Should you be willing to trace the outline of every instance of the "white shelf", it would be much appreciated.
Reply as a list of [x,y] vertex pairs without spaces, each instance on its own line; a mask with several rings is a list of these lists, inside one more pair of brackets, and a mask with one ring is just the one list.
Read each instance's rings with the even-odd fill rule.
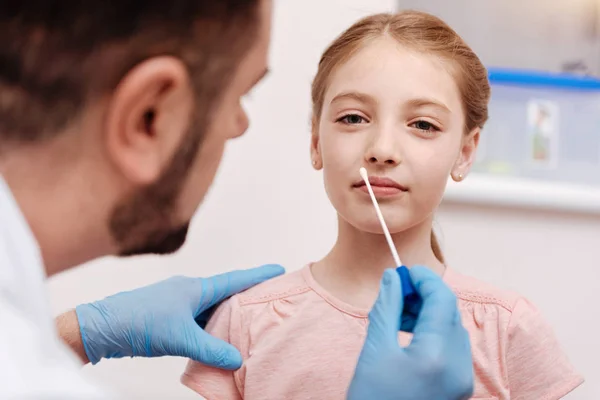
[[511,177],[500,177],[471,173],[464,182],[457,183],[450,180],[444,196],[443,203],[465,203],[507,207],[531,208],[592,214],[600,215],[600,187],[547,182]]

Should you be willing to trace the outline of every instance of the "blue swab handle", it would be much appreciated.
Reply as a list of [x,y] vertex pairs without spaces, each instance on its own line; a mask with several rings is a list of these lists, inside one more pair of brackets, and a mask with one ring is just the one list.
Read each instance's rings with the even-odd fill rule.
[[396,268],[396,270],[400,277],[401,283],[402,291],[405,303],[405,309],[410,308],[409,306],[419,300],[419,296],[411,280],[408,268],[405,266],[401,266]]
[[404,302],[401,317],[399,323],[399,330],[412,333],[415,327],[422,305],[422,300],[411,280],[409,270],[404,266],[396,267],[396,270],[400,278]]

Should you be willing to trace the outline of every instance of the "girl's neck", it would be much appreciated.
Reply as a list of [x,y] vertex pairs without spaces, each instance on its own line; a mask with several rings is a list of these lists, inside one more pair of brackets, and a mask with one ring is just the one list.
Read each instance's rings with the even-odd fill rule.
[[[368,233],[357,229],[342,218],[338,216],[338,238],[333,248],[327,256],[317,263],[313,265],[312,272],[316,281],[334,296],[352,305],[369,309],[376,298],[379,288],[380,280],[385,269],[396,266],[384,235]],[[431,218],[405,231],[391,235],[401,260],[403,264],[409,267],[416,265],[425,265],[441,275],[446,267],[435,257],[431,245],[431,234],[432,218]]]

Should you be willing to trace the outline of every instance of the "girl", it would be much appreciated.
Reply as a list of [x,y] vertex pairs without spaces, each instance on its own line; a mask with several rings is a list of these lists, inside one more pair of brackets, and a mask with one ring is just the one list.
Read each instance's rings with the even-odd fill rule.
[[[221,371],[190,362],[181,382],[210,400],[223,399],[275,400],[288,399],[344,399],[366,332],[368,312],[377,295],[382,271],[394,264],[358,168],[365,167],[403,263],[426,265],[441,275],[457,295],[463,322],[470,334],[475,376],[475,399],[559,399],[582,383],[582,379],[572,368],[538,311],[524,298],[471,279],[446,266],[432,229],[433,215],[442,198],[448,176],[459,182],[465,178],[474,159],[480,132],[488,116],[489,86],[485,67],[460,37],[441,20],[425,13],[411,12],[375,15],[359,21],[335,40],[322,56],[312,89],[313,112],[311,150],[312,165],[323,172],[326,191],[338,214],[339,230],[337,241],[329,255],[299,271],[265,283],[236,296],[219,307],[206,328],[208,332],[235,345],[245,358],[244,366],[236,372]],[[410,334],[399,333],[400,344],[409,344]]]

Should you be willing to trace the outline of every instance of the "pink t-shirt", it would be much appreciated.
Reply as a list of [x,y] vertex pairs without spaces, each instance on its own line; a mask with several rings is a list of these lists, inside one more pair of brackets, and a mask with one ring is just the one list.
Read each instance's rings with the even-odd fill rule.
[[[244,359],[244,365],[236,372],[221,371],[190,361],[181,382],[209,400],[232,400],[236,399],[257,400],[344,399],[365,338],[368,320],[368,310],[354,307],[335,298],[318,285],[308,266],[300,270],[269,281],[233,297],[218,308],[206,329],[211,334],[231,343],[239,349]],[[559,399],[581,384],[584,380],[575,371],[560,348],[551,329],[534,306],[519,295],[498,289],[447,268],[444,279],[457,295],[463,322],[471,337],[475,378],[475,399],[498,399],[529,400]],[[407,346],[412,335],[399,332],[399,343]]]

